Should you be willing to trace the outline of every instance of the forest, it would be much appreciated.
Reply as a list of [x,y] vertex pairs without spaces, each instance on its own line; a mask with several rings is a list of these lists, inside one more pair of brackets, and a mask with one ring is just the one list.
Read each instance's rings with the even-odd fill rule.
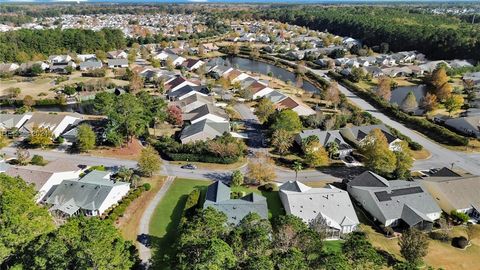
[[100,31],[77,29],[68,29],[64,30],[56,29],[37,30],[23,29],[22,30],[0,33],[0,62],[25,62],[32,59],[36,60],[40,60],[46,56],[54,54],[59,54],[68,52],[83,53],[92,53],[98,50],[107,51],[126,47],[126,40],[120,29],[103,29]]
[[469,24],[456,17],[444,15],[422,14],[406,8],[380,7],[376,6],[354,7],[343,7],[307,7],[294,9],[276,8],[254,12],[237,12],[230,14],[239,17],[259,19],[272,19],[281,21],[286,23],[309,27],[311,29],[330,32],[342,36],[349,36],[360,39],[366,45],[372,47],[385,43],[389,43],[391,51],[416,50],[426,54],[429,59],[473,59],[480,60],[480,28],[478,24]]

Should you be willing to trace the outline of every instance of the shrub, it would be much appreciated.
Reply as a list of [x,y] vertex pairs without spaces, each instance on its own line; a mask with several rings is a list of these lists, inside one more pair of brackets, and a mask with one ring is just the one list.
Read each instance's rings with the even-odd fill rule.
[[192,216],[198,205],[199,204],[200,196],[201,193],[199,189],[194,189],[188,196],[183,210],[184,216]]
[[46,163],[45,162],[43,158],[43,156],[38,155],[34,155],[31,160],[30,163],[33,165],[37,165],[42,166]]
[[108,220],[114,221],[118,219],[118,217],[122,217],[127,209],[129,204],[141,195],[141,194],[145,189],[143,185],[142,187],[135,189],[131,190],[122,200],[117,206],[109,210],[107,214],[106,215]]
[[439,240],[440,241],[445,242],[449,241],[450,238],[449,237],[448,232],[444,230],[439,230],[441,231],[433,231],[429,233],[430,238],[435,240]]
[[269,192],[273,191],[278,187],[273,183],[267,183],[259,187],[260,190],[268,191]]
[[456,211],[457,210],[452,210],[450,213],[450,215],[455,222],[460,224],[465,223],[470,219],[468,215],[464,213]]
[[243,197],[243,192],[241,191],[233,191],[232,193],[231,191],[230,198],[233,199],[238,199],[242,197]]
[[149,191],[151,188],[151,187],[150,183],[145,183],[144,182],[143,187],[145,191]]
[[452,246],[463,249],[467,247],[468,244],[468,240],[463,236],[459,236],[461,237],[454,237],[452,240]]

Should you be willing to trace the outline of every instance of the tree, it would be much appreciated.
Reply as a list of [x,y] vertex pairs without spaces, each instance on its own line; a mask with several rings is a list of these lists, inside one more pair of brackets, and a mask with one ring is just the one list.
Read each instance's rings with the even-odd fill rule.
[[6,146],[8,145],[8,139],[4,134],[2,131],[0,134],[0,149],[1,149]]
[[336,141],[332,141],[332,142],[327,143],[326,147],[327,153],[328,151],[329,158],[333,158],[339,154],[339,146],[337,142]]
[[234,170],[231,177],[231,183],[232,187],[237,187],[241,186],[244,182],[244,177],[241,171],[237,170]]
[[205,48],[203,44],[200,44],[198,47],[198,54],[201,58],[202,57],[205,55]]
[[316,167],[328,165],[329,161],[328,154],[324,147],[323,147],[319,141],[313,141],[304,146],[305,159],[304,160],[306,164],[310,167]]
[[72,268],[85,269],[132,269],[139,261],[135,248],[130,241],[125,241],[121,236],[118,230],[108,221],[93,217],[93,218],[78,217],[69,219],[67,223],[60,227],[55,231],[51,233],[43,235],[28,245],[15,262],[17,267],[20,266],[24,269],[68,269]]
[[143,88],[144,84],[143,78],[137,73],[135,72],[133,72],[130,78],[129,82],[129,88],[131,92],[137,92]]
[[44,160],[43,156],[39,155],[34,155],[31,159],[30,163],[33,165],[35,165],[42,166],[46,164],[45,160]]
[[44,71],[41,66],[40,64],[34,64],[30,67],[29,72],[31,76],[37,76],[43,73]]
[[340,97],[340,95],[338,83],[334,81],[335,82],[331,82],[329,86],[327,87],[325,95],[325,99],[331,102],[332,105],[334,105],[335,111],[341,100]]
[[439,67],[433,71],[430,79],[430,83],[436,88],[438,89],[439,88],[448,82],[449,79],[447,75],[446,70],[444,67]]
[[391,97],[391,81],[392,81],[389,77],[385,76],[381,76],[378,80],[378,84],[376,90],[376,94],[384,100],[386,101],[390,101]]
[[28,184],[20,178],[7,176],[6,174],[0,174],[0,220],[3,222],[0,222],[0,264],[23,248],[31,245],[33,240],[40,235],[45,234],[51,231],[55,228],[48,210],[35,202],[37,193],[33,186]]
[[259,153],[256,158],[250,161],[247,166],[247,172],[246,177],[250,180],[260,184],[271,182],[276,178],[275,168],[273,162],[271,158],[265,154]]
[[173,71],[175,68],[175,64],[174,66],[173,59],[170,57],[168,57],[165,62],[165,64],[167,68],[169,71]]
[[422,100],[422,107],[427,111],[432,111],[436,109],[438,105],[437,96],[428,92],[424,97]]
[[150,146],[145,147],[147,148],[142,149],[138,163],[139,170],[145,175],[148,176],[152,176],[154,172],[160,170],[161,162],[160,156],[159,156],[157,151],[152,147]]
[[407,142],[403,141],[399,141],[401,142],[396,142],[394,147],[395,149],[394,153],[396,157],[396,167],[394,173],[395,177],[400,179],[404,179],[410,177],[410,170],[413,165],[414,160],[413,160],[411,151],[409,147]]
[[78,149],[82,152],[87,152],[93,149],[94,149],[96,142],[96,135],[90,125],[86,124],[83,124],[78,127],[76,139],[77,139]]
[[293,137],[292,133],[283,129],[278,129],[273,132],[272,137],[272,144],[273,146],[280,155],[283,155],[287,153],[289,149],[293,144]]
[[177,126],[181,126],[183,123],[183,115],[181,109],[175,105],[169,105],[167,111],[167,121],[172,124]]
[[363,68],[358,67],[354,67],[351,69],[350,78],[353,82],[358,82],[364,78],[365,77],[365,73],[363,69]]
[[410,228],[402,233],[399,239],[398,243],[400,247],[400,251],[401,255],[405,258],[408,263],[418,266],[424,256],[426,256],[428,251],[428,245],[429,245],[427,236],[418,230],[413,228]]
[[9,87],[4,90],[7,95],[11,97],[9,98],[13,98],[11,99],[18,97],[18,96],[21,92],[21,89],[17,87]]
[[255,112],[255,113],[261,123],[262,123],[266,122],[269,118],[275,111],[275,107],[272,102],[269,99],[263,98],[257,103],[257,106]]
[[234,43],[230,45],[227,48],[228,54],[233,55],[238,55],[240,53],[240,49],[238,44],[236,43]]
[[447,99],[451,94],[453,90],[453,89],[450,83],[445,83],[445,84],[438,88],[437,87],[436,96],[439,98],[437,99],[443,100]]
[[29,108],[33,107],[35,104],[35,100],[31,97],[33,96],[27,95],[23,98],[23,105]]
[[275,115],[272,126],[269,128],[272,130],[277,130],[282,129],[291,132],[296,132],[300,131],[303,127],[300,118],[297,113],[292,110],[288,109],[284,110],[282,110],[282,111]]
[[390,150],[386,137],[380,129],[374,129],[365,137],[360,147],[360,151],[365,157],[365,163],[366,167],[375,172],[379,174],[385,175],[393,172],[396,168],[396,157],[394,153]]
[[346,236],[346,240],[342,246],[342,252],[350,263],[350,265],[354,265],[356,269],[381,269],[384,264],[384,261],[380,254],[378,254],[376,250],[368,240],[366,234],[363,232],[356,231],[350,233]]
[[451,113],[456,111],[460,109],[463,105],[464,103],[464,99],[462,95],[450,95],[450,96],[446,98],[444,105],[447,111],[451,116]]
[[400,105],[400,108],[404,111],[409,112],[413,112],[418,106],[418,104],[415,96],[413,92],[411,90],[406,96]]
[[48,128],[46,127],[42,127],[34,126],[29,136],[29,143],[32,145],[40,146],[42,149],[46,147],[44,146],[50,145],[53,143],[54,135],[52,131]]
[[285,252],[278,254],[275,259],[276,263],[276,268],[280,270],[294,269],[297,270],[305,270],[309,269],[302,252],[296,248],[293,248]]
[[28,150],[23,148],[17,148],[16,155],[16,161],[18,165],[23,166],[27,165],[28,163],[28,159],[30,158],[30,154]]
[[301,162],[297,161],[294,162],[292,167],[295,172],[295,179],[297,182],[298,178],[298,172],[302,170],[303,168],[303,166]]

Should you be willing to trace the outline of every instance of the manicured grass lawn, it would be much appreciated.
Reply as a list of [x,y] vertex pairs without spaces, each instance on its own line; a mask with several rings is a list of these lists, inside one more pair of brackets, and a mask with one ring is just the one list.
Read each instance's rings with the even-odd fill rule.
[[342,245],[344,241],[342,240],[333,240],[329,241],[324,241],[324,249],[327,251],[337,253],[337,252],[341,252]]
[[[185,179],[176,179],[172,184],[162,200],[156,208],[150,224],[150,235],[154,249],[154,264],[156,268],[163,268],[158,263],[164,255],[173,255],[173,244],[177,235],[177,231],[188,194],[193,190],[197,188],[201,189],[203,195],[207,186],[213,182],[208,181]],[[255,187],[239,187],[231,190],[234,191],[242,191],[246,193],[254,192],[266,196],[269,209],[269,217],[275,217],[285,213],[277,191],[268,192],[259,190]],[[205,197],[202,195],[201,200]]]

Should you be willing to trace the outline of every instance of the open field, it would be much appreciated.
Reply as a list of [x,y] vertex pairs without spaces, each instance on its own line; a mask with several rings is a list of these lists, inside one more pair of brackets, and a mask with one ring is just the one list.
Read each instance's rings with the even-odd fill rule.
[[119,228],[124,238],[131,241],[135,241],[137,237],[138,228],[144,211],[157,192],[159,191],[165,181],[165,177],[161,176],[155,176],[151,178],[142,179],[142,183],[151,183],[151,189],[145,192],[138,198],[133,201],[128,207],[123,217],[118,220],[115,225]]

